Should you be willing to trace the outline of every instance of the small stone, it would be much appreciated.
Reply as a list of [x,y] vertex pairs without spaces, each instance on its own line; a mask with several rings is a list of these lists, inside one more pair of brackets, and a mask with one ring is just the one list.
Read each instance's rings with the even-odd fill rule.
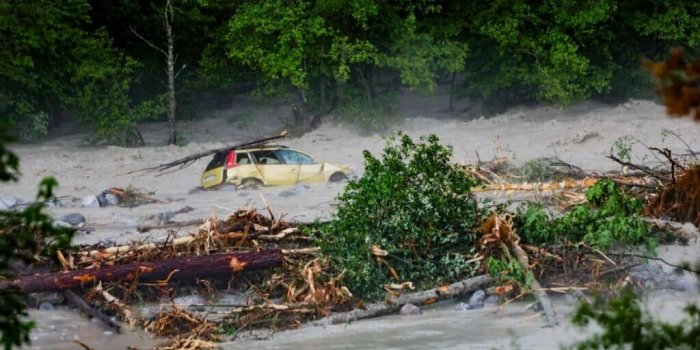
[[42,302],[39,306],[39,310],[50,311],[56,310],[52,303],[46,302]]
[[87,196],[82,199],[81,204],[82,207],[91,208],[99,208],[100,206],[99,202],[96,196]]
[[422,314],[422,310],[418,307],[412,304],[408,303],[403,306],[400,310],[400,314],[405,316],[412,315],[420,315]]
[[103,335],[110,336],[114,334],[112,331],[105,331],[104,330]]
[[116,195],[109,193],[108,193],[104,195],[106,202],[109,205],[113,205],[115,206],[120,204],[120,199]]
[[65,222],[71,225],[76,226],[82,223],[86,223],[86,219],[82,214],[78,213],[73,213],[66,215],[61,218],[61,221]]

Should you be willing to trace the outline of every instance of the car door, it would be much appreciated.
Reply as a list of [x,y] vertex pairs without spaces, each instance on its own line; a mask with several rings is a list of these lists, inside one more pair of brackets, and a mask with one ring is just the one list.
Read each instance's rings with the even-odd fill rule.
[[291,149],[279,149],[277,151],[278,157],[284,161],[289,166],[293,183],[306,182],[318,182],[323,181],[323,164],[318,162],[308,155],[304,153]]
[[265,184],[270,185],[287,185],[294,184],[294,180],[292,176],[295,170],[293,164],[292,166],[285,164],[283,160],[281,160],[273,149],[261,150],[250,152],[253,156],[256,169],[262,174]]
[[264,182],[262,175],[252,161],[247,151],[239,151],[237,150],[230,153],[226,161],[226,168],[227,175],[226,180],[238,185],[242,183],[242,181],[249,179],[256,179]]

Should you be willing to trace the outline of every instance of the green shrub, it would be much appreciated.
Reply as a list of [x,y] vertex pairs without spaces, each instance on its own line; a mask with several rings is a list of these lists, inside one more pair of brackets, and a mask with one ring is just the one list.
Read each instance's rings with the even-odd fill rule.
[[497,258],[489,257],[486,260],[486,266],[488,273],[498,279],[499,281],[519,284],[526,288],[529,288],[534,278],[531,271],[525,271],[516,259],[509,256],[506,260]]
[[[57,249],[66,249],[70,244],[70,239],[74,233],[72,229],[59,228],[53,227],[53,220],[43,210],[44,206],[43,202],[53,197],[53,189],[56,185],[56,181],[52,178],[46,178],[41,182],[36,202],[20,211],[8,210],[0,210],[0,280],[10,279],[14,276],[10,270],[10,262],[21,262],[27,265],[36,261],[37,257],[55,257]],[[0,343],[6,350],[29,342],[29,333],[35,322],[25,320],[27,316],[26,295],[18,287],[0,287]],[[12,182],[17,181],[19,173],[19,160],[16,155],[4,147],[4,143],[9,141],[5,133],[6,127],[0,124],[0,182]]]
[[531,205],[519,210],[515,223],[519,234],[526,242],[534,244],[550,244],[561,243],[565,241],[582,241],[599,248],[608,249],[617,242],[633,245],[644,245],[651,252],[656,244],[650,225],[641,219],[642,202],[622,191],[616,183],[610,180],[601,180],[589,189],[586,193],[588,203],[575,206],[574,208],[559,218],[553,218],[540,205]]
[[398,281],[411,281],[419,287],[433,286],[441,283],[471,275],[474,271],[465,262],[464,255],[470,253],[474,240],[472,230],[483,216],[470,190],[477,182],[449,162],[453,149],[440,145],[435,135],[421,138],[416,144],[406,135],[399,134],[389,138],[380,160],[365,150],[365,172],[359,180],[349,182],[344,191],[339,197],[340,205],[332,221],[319,226],[318,241],[324,255],[332,260],[338,271],[346,271],[344,282],[356,296],[368,299],[380,298],[383,293],[382,286],[388,283],[396,282],[385,264],[378,262],[371,252],[371,246],[376,245],[390,253],[384,259],[398,273]]
[[35,141],[47,135],[49,124],[49,115],[44,112],[37,112],[37,113],[26,115],[17,120],[13,128],[16,133],[19,140],[24,141]]
[[385,92],[375,97],[370,101],[361,95],[360,91],[349,88],[345,90],[348,94],[347,99],[340,104],[334,113],[337,117],[339,122],[349,125],[355,128],[360,132],[364,134],[381,133],[387,130],[395,117],[393,107],[397,105],[397,97],[395,93],[391,92]]
[[607,302],[598,299],[593,305],[582,303],[579,307],[572,321],[576,326],[585,327],[594,322],[600,326],[603,331],[565,349],[587,350],[593,349],[698,349],[700,345],[700,309],[695,305],[688,305],[685,310],[688,317],[677,323],[668,323],[656,320],[643,312],[635,295],[631,290],[625,289],[622,295]]

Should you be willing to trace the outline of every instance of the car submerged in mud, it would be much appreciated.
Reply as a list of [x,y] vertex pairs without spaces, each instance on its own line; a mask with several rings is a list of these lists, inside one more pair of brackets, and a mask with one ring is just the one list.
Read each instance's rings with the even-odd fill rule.
[[210,189],[226,184],[231,184],[238,187],[257,186],[277,186],[294,185],[299,183],[338,182],[348,178],[351,174],[350,168],[346,165],[336,165],[316,160],[308,154],[284,146],[274,145],[265,145],[252,148],[236,149],[220,153],[216,153],[201,176],[201,188]]

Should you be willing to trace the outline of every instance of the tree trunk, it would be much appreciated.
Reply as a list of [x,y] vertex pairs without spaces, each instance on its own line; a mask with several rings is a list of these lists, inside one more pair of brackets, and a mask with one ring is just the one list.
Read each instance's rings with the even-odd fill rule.
[[367,305],[364,309],[358,309],[348,312],[335,314],[311,323],[316,326],[323,326],[342,323],[348,323],[356,320],[377,317],[397,312],[405,305],[409,303],[418,306],[429,304],[439,301],[457,297],[485,287],[495,281],[492,276],[482,275],[454,283],[446,287],[442,287],[403,295],[397,298]]
[[164,15],[164,25],[166,32],[168,44],[166,57],[167,65],[168,91],[168,122],[169,136],[168,145],[177,145],[176,111],[175,69],[174,44],[174,37],[172,25],[174,20],[173,11],[172,0],[167,0]]
[[35,275],[26,275],[18,277],[12,281],[0,283],[0,288],[5,288],[10,285],[16,286],[26,293],[31,293],[89,287],[101,282],[106,283],[124,280],[133,280],[137,278],[141,282],[167,279],[178,280],[208,276],[223,275],[229,275],[235,272],[265,269],[282,265],[283,260],[282,251],[278,249],[255,252],[221,254],[215,255],[180,257],[150,262],[136,262],[113,266],[105,266],[93,269],[83,269]]
[[454,99],[456,80],[456,73],[452,73],[452,76],[450,90],[449,110],[449,112],[453,112],[454,110]]

